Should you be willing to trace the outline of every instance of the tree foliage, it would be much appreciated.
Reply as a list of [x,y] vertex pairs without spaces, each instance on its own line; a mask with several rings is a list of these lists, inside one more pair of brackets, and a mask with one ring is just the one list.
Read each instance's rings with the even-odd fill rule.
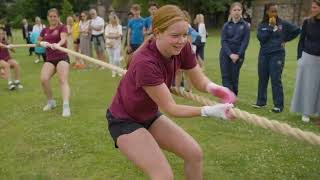
[[[8,19],[12,24],[13,26],[17,27],[21,24],[21,20],[22,18],[26,18],[30,21],[34,21],[34,17],[37,16],[41,17],[45,21],[47,16],[47,11],[51,8],[56,8],[60,11],[62,11],[62,8],[64,4],[64,0],[0,0],[0,20],[4,18]],[[95,3],[95,1],[89,0],[69,0],[69,4],[71,5],[72,11],[73,12],[79,12],[83,10],[88,10],[90,6],[91,3]],[[63,15],[65,13],[59,12]],[[70,11],[68,10],[68,12],[72,12]]]
[[66,20],[66,19],[68,16],[73,14],[72,6],[68,0],[63,0],[63,2],[61,10],[61,19],[64,23]]
[[[88,10],[91,4],[96,4],[98,0],[32,0],[0,0],[0,22],[4,17],[11,22],[15,26],[20,25],[22,18],[26,18],[33,21],[34,17],[38,16],[45,20],[46,18],[48,9],[52,8],[56,8],[61,11],[61,15],[65,16],[70,15],[67,13],[74,12],[79,12],[83,10]],[[186,10],[190,13],[193,18],[196,13],[201,13],[206,15],[207,19],[226,13],[229,5],[236,0],[153,0],[161,6],[167,4],[173,4],[177,5]],[[112,5],[114,9],[124,11],[128,11],[130,5],[134,3],[140,4],[142,8],[141,16],[147,16],[148,14],[147,8],[149,0],[112,0]],[[252,0],[241,0],[241,2],[246,2],[250,4]],[[72,11],[70,10],[72,7]]]
[[[195,16],[195,14],[200,13],[204,14],[209,18],[217,18],[217,16],[223,16],[226,14],[231,3],[235,2],[237,0],[152,0],[155,2],[160,5],[171,4],[177,5],[183,9],[188,11],[193,18]],[[142,8],[142,13],[141,11],[142,16],[144,16],[148,15],[147,8],[148,10],[148,2],[151,0],[114,0],[112,4],[112,5],[115,9],[128,10],[130,5],[134,3],[140,4]],[[250,5],[252,0],[241,0],[240,2]]]

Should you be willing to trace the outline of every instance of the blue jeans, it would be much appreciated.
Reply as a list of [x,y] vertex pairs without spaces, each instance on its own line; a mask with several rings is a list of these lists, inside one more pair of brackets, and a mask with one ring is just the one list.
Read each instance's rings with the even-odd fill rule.
[[259,54],[258,71],[259,81],[258,86],[258,90],[257,105],[266,105],[267,101],[267,90],[269,78],[270,76],[271,78],[272,91],[274,107],[281,108],[279,109],[283,110],[284,104],[283,105],[284,97],[283,92],[282,79],[281,78],[283,69],[285,62],[285,52],[274,52],[276,53],[266,54]]
[[238,95],[238,85],[240,70],[243,63],[244,59],[240,57],[236,63],[233,63],[231,59],[226,55],[224,53],[220,53],[220,66],[222,81],[223,86],[228,88],[236,95]]

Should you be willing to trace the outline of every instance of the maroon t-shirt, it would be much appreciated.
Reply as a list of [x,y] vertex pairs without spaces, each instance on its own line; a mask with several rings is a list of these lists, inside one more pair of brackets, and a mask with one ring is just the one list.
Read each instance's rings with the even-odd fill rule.
[[[11,59],[11,57],[8,49],[6,48],[0,47],[0,60],[2,60],[7,61]],[[7,45],[8,43],[4,40],[2,40],[1,43]]]
[[[65,25],[58,25],[56,28],[52,29],[48,28],[50,27],[44,28],[41,32],[40,37],[41,37],[44,39],[42,40],[52,44],[54,43],[58,43],[61,40],[60,35],[62,32],[67,33],[67,29]],[[66,57],[67,55],[67,53],[58,50],[54,50],[50,48],[46,48],[46,60],[49,61],[53,61],[60,60]],[[61,47],[67,47],[66,43]]]
[[155,40],[149,40],[141,49],[134,54],[131,63],[127,72],[121,81],[117,89],[116,95],[114,97],[111,105],[109,109],[113,116],[117,118],[140,123],[145,122],[156,115],[158,108],[157,104],[150,98],[143,88],[143,86],[155,86],[164,83],[170,88],[178,69],[193,69],[197,64],[195,56],[192,52],[190,44],[186,44],[179,55],[173,56],[169,59],[164,58],[157,49]]

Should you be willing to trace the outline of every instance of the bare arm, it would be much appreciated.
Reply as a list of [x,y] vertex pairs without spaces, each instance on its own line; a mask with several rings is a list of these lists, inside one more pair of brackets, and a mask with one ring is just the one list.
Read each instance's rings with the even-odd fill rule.
[[127,45],[130,46],[130,44],[131,32],[131,28],[128,28],[127,37],[127,42],[128,40]]
[[37,46],[40,46],[40,43],[43,39],[43,37],[39,36],[36,43]]
[[199,66],[200,65],[198,65],[193,68],[185,71],[193,86],[194,85],[199,91],[203,92],[207,92],[206,88],[208,84],[209,83],[211,82],[204,74]]
[[172,116],[179,117],[191,117],[200,116],[201,114],[201,107],[196,107],[176,104],[176,103],[172,97],[170,92],[166,85],[163,82],[162,84],[155,86],[145,86],[143,87],[144,89],[152,100],[164,111]]
[[106,33],[105,36],[106,38],[113,39],[117,39],[121,37],[122,36],[118,33],[113,34],[109,33]]
[[65,43],[66,45],[67,39],[67,33],[63,32],[61,32],[60,35],[60,39],[61,39],[57,44],[60,46],[64,45]]
[[6,46],[6,45],[0,42],[0,46],[1,48],[5,48]]

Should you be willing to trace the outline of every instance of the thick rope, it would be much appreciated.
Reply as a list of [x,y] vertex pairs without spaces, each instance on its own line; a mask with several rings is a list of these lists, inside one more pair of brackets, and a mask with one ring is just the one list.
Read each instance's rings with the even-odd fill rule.
[[9,45],[13,48],[26,47],[34,47],[37,45],[33,44],[15,44],[13,45]]
[[[267,118],[263,117],[243,111],[237,108],[233,108],[229,113],[238,119],[241,119],[248,123],[256,125],[266,129],[271,129],[272,131],[293,137],[299,140],[305,141],[311,144],[316,145],[320,145],[320,136],[312,132],[307,131],[303,131],[297,128],[294,128],[289,125],[285,123],[281,123],[275,120],[268,120]],[[124,75],[126,72],[126,70],[99,60],[93,58],[62,47],[57,47],[58,50],[62,51],[81,58],[88,61],[102,66],[118,72]],[[212,105],[216,104],[216,103],[207,98],[197,95],[172,87],[171,92],[176,95],[199,103],[203,105]],[[31,43],[26,45],[12,45],[12,47],[35,47]]]
[[[230,111],[231,115],[232,115],[238,119],[241,119],[248,123],[256,125],[266,129],[271,129],[272,131],[280,133],[289,136],[293,137],[297,139],[302,140],[314,145],[320,145],[320,136],[312,132],[304,131],[301,130],[297,128],[294,128],[289,125],[285,123],[281,123],[275,120],[268,120],[267,118],[263,117],[243,111],[237,108],[234,108]],[[207,98],[201,96],[195,95],[189,92],[183,91],[176,88],[171,88],[171,92],[174,94],[199,103],[203,105],[212,105],[216,104],[216,103]]]

